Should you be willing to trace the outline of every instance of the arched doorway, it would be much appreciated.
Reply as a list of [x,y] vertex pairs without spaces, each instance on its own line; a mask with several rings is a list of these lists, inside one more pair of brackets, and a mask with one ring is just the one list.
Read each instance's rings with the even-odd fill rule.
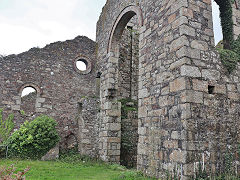
[[115,60],[115,62],[111,64],[113,69],[117,69],[112,78],[115,80],[115,95],[111,100],[121,102],[121,128],[120,147],[120,163],[125,166],[130,167],[135,167],[137,163],[137,154],[138,132],[138,118],[137,114],[138,108],[138,82],[139,60],[139,29],[143,26],[141,9],[136,6],[128,6],[121,12],[114,24],[110,37],[108,47],[108,51],[110,58]]

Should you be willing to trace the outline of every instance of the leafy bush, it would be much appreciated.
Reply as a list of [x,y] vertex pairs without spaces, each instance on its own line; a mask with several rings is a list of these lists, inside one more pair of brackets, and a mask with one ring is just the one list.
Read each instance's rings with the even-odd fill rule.
[[0,109],[0,144],[2,144],[3,142],[3,145],[9,136],[14,127],[14,125],[13,121],[14,115],[12,114],[9,115],[6,120],[3,120],[2,113],[3,113],[3,109]]
[[9,152],[10,156],[16,156],[21,158],[25,158],[38,159],[42,157],[44,155],[59,142],[60,139],[58,134],[56,130],[56,126],[57,124],[55,120],[47,116],[43,115],[42,115],[30,122],[26,121],[23,125],[22,124],[19,130],[15,131],[9,139]]

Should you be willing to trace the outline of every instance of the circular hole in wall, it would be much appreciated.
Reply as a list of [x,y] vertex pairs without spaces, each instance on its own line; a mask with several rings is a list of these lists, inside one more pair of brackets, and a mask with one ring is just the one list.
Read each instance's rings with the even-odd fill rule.
[[37,92],[35,88],[31,87],[26,87],[22,90],[21,97],[28,96],[26,95],[32,94]]
[[86,71],[88,66],[88,62],[87,61],[83,59],[80,59],[76,61],[76,66],[78,70],[82,71]]

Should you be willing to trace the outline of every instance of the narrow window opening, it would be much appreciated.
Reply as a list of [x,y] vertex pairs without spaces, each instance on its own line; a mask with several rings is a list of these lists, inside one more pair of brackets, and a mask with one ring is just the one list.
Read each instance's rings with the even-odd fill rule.
[[127,29],[132,30],[134,28],[131,26],[127,26]]
[[81,114],[82,113],[83,105],[81,102],[78,102],[78,113]]
[[213,94],[215,89],[215,86],[213,86],[209,85],[208,88],[208,92],[209,94]]
[[96,76],[96,78],[101,78],[101,74],[103,73],[99,72],[98,72]]
[[214,38],[215,42],[215,46],[219,46],[217,47],[219,48],[223,47],[223,42],[222,44],[223,36],[222,28],[221,24],[220,13],[219,5],[213,0],[212,1],[212,10],[213,24]]
[[80,59],[76,61],[76,66],[78,70],[82,71],[86,71],[87,69],[88,64],[86,60],[82,59]]
[[99,96],[100,94],[100,89],[101,83],[100,85],[101,72],[98,72],[96,76],[96,95]]

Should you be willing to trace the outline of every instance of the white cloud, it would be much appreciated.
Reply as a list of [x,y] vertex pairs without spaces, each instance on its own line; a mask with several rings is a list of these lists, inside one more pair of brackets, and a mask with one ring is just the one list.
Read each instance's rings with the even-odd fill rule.
[[[16,0],[0,0],[0,38],[0,54],[20,53],[36,46],[42,47],[48,43],[59,41],[63,41],[67,39],[72,39],[79,35],[84,35],[94,40],[95,40],[96,24],[97,20],[102,8],[106,1],[106,0],[66,0]],[[1,2],[3,5],[1,8]]]

